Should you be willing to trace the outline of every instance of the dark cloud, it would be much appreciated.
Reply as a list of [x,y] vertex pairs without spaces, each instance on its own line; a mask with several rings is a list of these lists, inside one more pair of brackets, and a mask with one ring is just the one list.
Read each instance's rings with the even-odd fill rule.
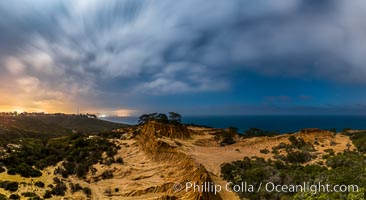
[[159,0],[160,1],[126,0],[87,1],[81,0],[41,0],[9,1],[5,0],[0,2],[0,36],[1,80],[8,80],[10,85],[18,85],[16,91],[23,92],[25,83],[32,83],[36,86],[25,91],[31,99],[41,102],[51,99],[55,101],[88,102],[92,105],[98,105],[117,93],[130,94],[122,103],[128,104],[128,100],[138,98],[142,95],[160,95],[220,91],[230,88],[234,84],[229,76],[249,71],[272,76],[310,77],[339,82],[354,82],[365,85],[366,41],[365,2],[361,0],[336,2],[332,1],[278,0],[269,1],[263,0],[252,1],[246,0],[220,1],[187,0],[183,1]]

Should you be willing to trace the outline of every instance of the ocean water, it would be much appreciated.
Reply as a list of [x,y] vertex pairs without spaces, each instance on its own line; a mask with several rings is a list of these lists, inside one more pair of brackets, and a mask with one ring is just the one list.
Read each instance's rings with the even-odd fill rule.
[[[305,128],[312,128],[329,129],[336,128],[339,132],[345,128],[360,129],[366,129],[366,115],[362,116],[183,116],[183,123],[188,124],[195,124],[218,128],[237,127],[241,133],[250,128],[258,128],[264,130],[278,131],[282,133],[295,132]],[[138,117],[108,117],[103,119],[105,120],[129,124],[137,124]]]

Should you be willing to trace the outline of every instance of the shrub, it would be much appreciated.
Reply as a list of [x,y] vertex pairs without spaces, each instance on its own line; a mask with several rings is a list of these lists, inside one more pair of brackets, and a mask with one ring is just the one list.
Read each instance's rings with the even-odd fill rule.
[[118,157],[116,160],[116,163],[123,164],[124,162],[122,157]]
[[35,197],[38,195],[32,192],[25,192],[21,194],[23,195],[21,196],[28,197]]
[[0,188],[4,188],[2,189],[7,190],[11,192],[14,192],[18,190],[19,183],[17,182],[4,181],[0,181]]
[[34,197],[28,198],[28,200],[44,200],[38,196],[36,196]]
[[91,194],[92,193],[90,188],[86,187],[84,187],[83,190],[84,194],[85,194],[89,197]]
[[267,149],[262,149],[261,148],[260,153],[264,154],[268,154],[270,151]]
[[19,200],[20,198],[20,196],[16,194],[11,194],[9,197],[10,200]]
[[102,178],[104,179],[108,179],[113,178],[113,171],[111,170],[107,170],[102,173]]
[[52,192],[50,190],[46,190],[44,195],[43,198],[46,199],[53,197],[52,196]]
[[366,131],[364,132],[362,132],[350,134],[347,135],[350,135],[350,138],[355,146],[357,147],[358,151],[365,153],[366,151]]
[[113,157],[117,152],[117,146],[107,139],[96,136],[91,138],[83,134],[77,133],[75,134],[71,134],[65,137],[52,139],[47,141],[45,141],[34,139],[24,140],[22,143],[22,148],[14,152],[9,152],[9,155],[5,158],[0,159],[4,164],[8,170],[8,174],[12,175],[19,174],[23,177],[38,177],[42,175],[40,170],[48,166],[52,166],[64,160],[63,164],[56,172],[60,174],[64,177],[68,177],[68,175],[75,174],[79,177],[84,177],[89,171],[93,164],[95,164],[101,159],[104,152],[110,157]]
[[320,199],[363,199],[364,193],[364,188],[366,188],[366,174],[365,170],[366,166],[366,157],[358,152],[347,151],[328,158],[326,162],[327,167],[319,165],[323,163],[312,164],[304,166],[296,163],[290,164],[279,160],[273,161],[266,161],[261,158],[249,158],[247,157],[242,160],[232,162],[221,165],[221,174],[223,178],[229,182],[231,182],[235,185],[240,184],[245,181],[247,183],[253,185],[258,188],[258,183],[262,183],[264,184],[270,182],[281,185],[296,184],[303,184],[304,182],[315,183],[320,181],[318,180],[326,180],[326,183],[332,185],[356,185],[361,189],[358,193],[353,192],[335,193],[320,192],[316,194],[304,193],[269,193],[262,190],[255,192],[238,192],[239,198],[254,199]]
[[3,195],[5,194],[0,194],[0,200],[8,200],[7,196]]
[[70,183],[70,189],[72,193],[74,193],[82,190],[83,188],[78,184],[76,184]]
[[256,128],[251,128],[245,131],[244,132],[244,136],[247,137],[254,137],[267,136],[271,136],[269,137],[281,134],[277,131],[267,131]]
[[310,153],[302,151],[295,151],[293,152],[289,152],[286,157],[286,160],[291,163],[304,163],[310,161],[312,159],[312,155]]
[[35,186],[42,188],[46,187],[45,186],[45,184],[41,181],[37,181],[35,184]]
[[8,174],[12,175],[19,174],[23,177],[27,177],[25,178],[32,177],[38,177],[42,176],[42,173],[38,170],[34,169],[30,166],[25,163],[21,163],[19,166],[13,167],[8,170]]
[[67,189],[66,185],[62,181],[55,177],[54,180],[54,181],[56,184],[54,188],[52,189],[51,193],[54,195],[60,196],[64,196],[65,194],[65,192]]
[[332,156],[335,155],[335,151],[332,149],[325,149],[324,152],[325,152]]

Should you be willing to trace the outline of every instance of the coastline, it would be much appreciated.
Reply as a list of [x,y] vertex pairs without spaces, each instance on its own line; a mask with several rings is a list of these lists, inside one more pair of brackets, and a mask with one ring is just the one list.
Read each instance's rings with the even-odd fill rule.
[[[277,131],[281,133],[287,133],[296,132],[302,129],[311,128],[317,128],[327,130],[335,128],[339,131],[347,128],[364,130],[366,127],[366,115],[339,115],[335,116],[323,115],[238,115],[234,116],[187,116],[183,117],[183,123],[188,124],[196,124],[216,128],[220,128],[237,127],[240,133],[251,128],[257,128],[268,131]],[[128,117],[106,117],[101,119],[108,121],[128,124],[132,125],[136,125],[138,120],[138,116],[130,116]]]

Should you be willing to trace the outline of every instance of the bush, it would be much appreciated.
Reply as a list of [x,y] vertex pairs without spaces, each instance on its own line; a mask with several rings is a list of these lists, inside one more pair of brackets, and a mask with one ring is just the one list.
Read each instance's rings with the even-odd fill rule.
[[19,200],[20,198],[20,196],[16,194],[12,194],[9,196],[9,200]]
[[44,195],[43,198],[46,199],[53,197],[52,196],[52,192],[48,190],[46,190]]
[[0,194],[0,200],[8,200],[7,196],[3,195],[5,194]]
[[28,197],[34,197],[38,196],[38,195],[32,192],[26,192],[21,194],[23,195],[21,196]]
[[109,179],[113,178],[113,171],[111,170],[107,170],[102,173],[102,178],[105,179]]
[[35,197],[28,198],[28,200],[44,200],[38,196],[37,196]]
[[60,196],[64,196],[65,194],[65,192],[67,189],[66,185],[62,181],[57,178],[54,178],[54,182],[56,183],[55,187],[52,189],[51,193],[54,195]]
[[332,156],[335,155],[335,151],[332,149],[325,149],[324,152],[325,152]]
[[74,193],[82,190],[83,188],[78,184],[76,184],[70,183],[70,189],[72,193]]
[[35,139],[24,140],[22,143],[22,148],[19,150],[14,152],[10,152],[7,157],[0,159],[8,169],[8,174],[12,175],[19,174],[23,177],[38,177],[42,175],[41,171],[39,169],[54,165],[62,161],[64,161],[62,166],[56,172],[60,174],[64,177],[68,177],[68,175],[75,174],[79,177],[84,177],[92,167],[92,165],[97,163],[102,157],[103,153],[107,153],[108,157],[113,157],[117,152],[117,146],[107,139],[96,136],[91,138],[87,135],[78,133],[74,134],[71,134],[65,137],[52,139],[48,141],[44,141]]
[[92,193],[90,188],[86,187],[84,187],[83,190],[84,194],[89,197],[91,194]]
[[[258,183],[262,183],[265,184],[269,182],[281,185],[298,184],[319,182],[319,180],[326,180],[326,183],[332,185],[357,185],[363,192],[363,188],[366,188],[366,167],[365,156],[356,152],[347,151],[328,158],[326,162],[327,167],[319,165],[323,163],[314,164],[303,166],[297,163],[291,164],[278,160],[273,161],[271,160],[266,161],[261,158],[249,158],[247,157],[242,160],[232,162],[221,165],[221,175],[226,181],[231,182],[235,185],[245,182],[254,186],[254,188],[258,188]],[[328,193],[320,192],[314,195],[306,193],[269,193],[263,190],[256,192],[238,192],[238,194],[241,198],[252,199],[339,199],[361,199],[356,197],[364,195],[364,192],[353,193]],[[297,155],[297,153],[293,152],[293,156]],[[301,158],[303,156],[297,156]]]
[[19,174],[23,177],[27,177],[25,178],[32,177],[38,177],[42,176],[42,173],[38,170],[34,169],[30,166],[25,163],[22,163],[18,165],[20,166],[13,167],[8,170],[8,174],[12,175]]
[[123,164],[124,162],[122,157],[118,157],[116,160],[116,163]]
[[4,181],[0,181],[0,188],[4,188],[2,189],[7,190],[11,192],[14,192],[18,190],[19,183],[17,182]]
[[35,184],[35,186],[42,188],[46,187],[45,186],[45,184],[41,181],[37,181]]
[[255,137],[268,136],[270,137],[273,136],[281,134],[277,131],[267,131],[256,128],[251,128],[245,131],[244,132],[244,136],[247,137]]
[[366,131],[364,132],[355,133],[351,134],[347,134],[351,137],[350,138],[355,146],[357,147],[358,151],[365,153],[366,153]]
[[286,161],[290,162],[291,163],[304,163],[310,161],[312,159],[312,155],[310,153],[301,151],[297,151],[293,152],[289,152],[286,157]]
[[270,151],[267,149],[262,149],[261,148],[260,153],[264,154],[268,154]]

